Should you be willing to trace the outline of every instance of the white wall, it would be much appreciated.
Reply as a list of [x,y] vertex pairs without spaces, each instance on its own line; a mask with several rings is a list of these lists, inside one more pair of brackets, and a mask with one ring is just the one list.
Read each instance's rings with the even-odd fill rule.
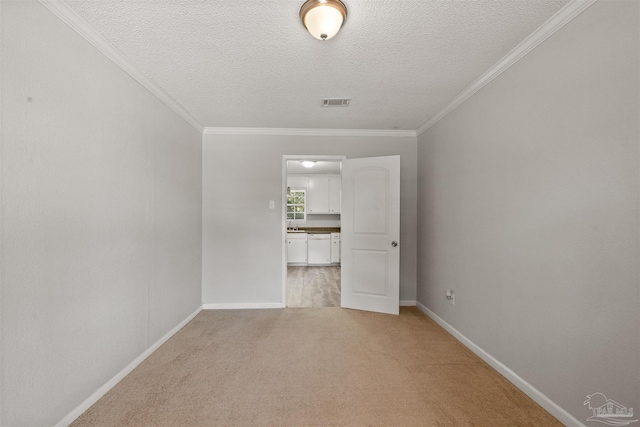
[[[587,395],[598,391],[626,406],[640,409],[639,173],[640,3],[636,1],[599,1],[418,138],[418,300],[581,422],[592,414],[583,404]],[[450,305],[444,297],[447,287],[456,291],[456,306]]]
[[1,2],[1,202],[1,274],[0,279],[1,329],[1,394],[0,425],[25,426],[54,425],[132,361],[201,305],[201,134],[173,112],[36,1]]
[[[282,200],[282,155],[344,155],[350,158],[401,154],[401,248],[400,299],[415,300],[416,249],[416,137],[366,136],[214,135],[204,133],[203,145],[203,304],[273,304],[282,302],[282,227],[283,223]],[[276,210],[268,209],[268,200],[276,200]]]

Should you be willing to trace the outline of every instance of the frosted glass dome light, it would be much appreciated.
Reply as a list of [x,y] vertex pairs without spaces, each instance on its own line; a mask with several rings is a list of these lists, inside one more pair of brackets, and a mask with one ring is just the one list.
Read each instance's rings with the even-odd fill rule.
[[302,6],[300,10],[300,17],[304,26],[314,38],[321,40],[328,40],[337,34],[346,19],[347,13],[346,5],[339,0],[307,0]]

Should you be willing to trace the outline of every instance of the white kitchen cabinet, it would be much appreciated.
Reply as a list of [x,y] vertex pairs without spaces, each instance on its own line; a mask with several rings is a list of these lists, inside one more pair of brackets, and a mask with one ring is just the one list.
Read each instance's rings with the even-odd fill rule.
[[329,213],[341,213],[341,177],[336,177],[334,178],[329,178]]
[[329,213],[329,182],[328,178],[310,177],[309,180],[309,185],[307,195],[307,213],[310,214]]
[[307,233],[287,233],[287,264],[292,265],[307,265]]
[[331,264],[340,264],[341,248],[340,233],[331,233]]
[[340,213],[341,207],[341,177],[309,177],[309,183],[307,195],[307,214],[336,214]]

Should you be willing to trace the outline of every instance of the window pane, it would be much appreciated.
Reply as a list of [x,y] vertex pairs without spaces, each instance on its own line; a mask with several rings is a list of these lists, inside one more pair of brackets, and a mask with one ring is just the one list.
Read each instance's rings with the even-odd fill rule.
[[287,212],[286,216],[287,220],[298,220],[305,221],[305,215],[306,191],[302,190],[295,190],[287,189]]

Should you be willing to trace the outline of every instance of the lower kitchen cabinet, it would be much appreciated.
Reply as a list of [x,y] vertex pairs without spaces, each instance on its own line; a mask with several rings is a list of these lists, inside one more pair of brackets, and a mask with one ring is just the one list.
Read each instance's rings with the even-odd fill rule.
[[331,264],[340,264],[341,254],[341,246],[340,233],[331,233]]
[[287,265],[307,265],[307,233],[287,233]]
[[286,249],[287,265],[297,266],[314,265],[318,266],[321,265],[340,264],[341,256],[341,248],[340,233],[316,233],[294,232],[288,232],[286,236]]

